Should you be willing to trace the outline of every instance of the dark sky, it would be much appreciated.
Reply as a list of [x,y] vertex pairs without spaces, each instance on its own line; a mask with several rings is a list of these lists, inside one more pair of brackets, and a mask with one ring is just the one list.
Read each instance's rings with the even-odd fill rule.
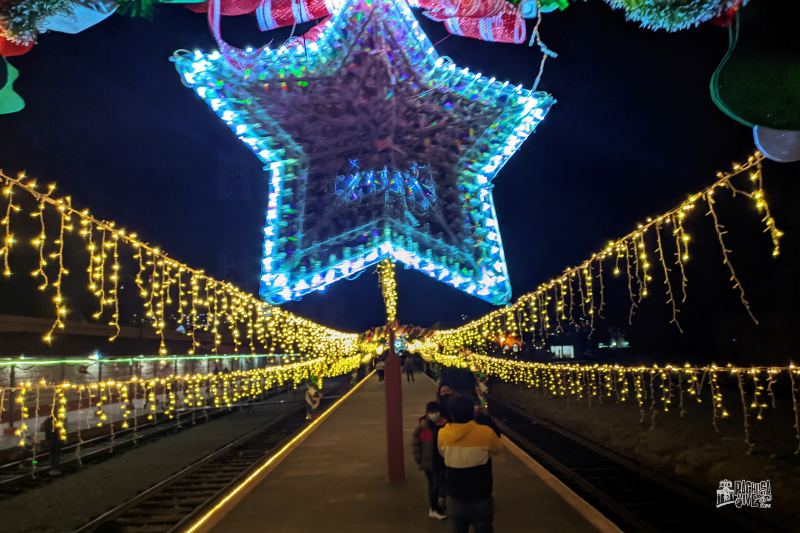
[[[249,290],[257,287],[265,200],[250,193],[265,185],[258,161],[180,80],[169,58],[174,49],[212,48],[205,18],[177,6],[159,6],[152,22],[115,16],[81,35],[46,34],[30,54],[12,60],[21,73],[16,88],[29,104],[22,113],[0,117],[0,166],[10,173],[26,168],[30,175],[59,182],[61,192],[72,195],[75,206],[88,206],[99,216],[115,220],[184,261],[218,275],[236,278]],[[709,99],[708,80],[727,47],[727,32],[709,25],[676,34],[643,30],[598,0],[594,0],[545,17],[541,36],[560,57],[549,62],[540,87],[559,100],[545,120],[496,178],[495,198],[515,297],[633,228],[636,221],[669,208],[686,195],[712,182],[714,173],[753,151],[752,133],[721,114]],[[375,274],[366,271],[358,280],[339,284],[289,307],[307,316],[346,329],[361,330],[384,320]],[[401,320],[426,325],[459,323],[461,315],[476,316],[491,307],[409,270],[399,274]],[[536,48],[473,41],[452,36],[437,45],[439,52],[474,70],[530,86],[541,58]],[[777,199],[776,214],[788,230],[798,225],[789,208],[798,198],[798,165],[768,165],[766,182]],[[252,16],[224,20],[224,36],[234,44],[260,44],[278,36],[259,34]],[[220,195],[220,176],[240,175],[248,194]],[[755,304],[760,308],[791,308],[778,292]],[[447,35],[441,25],[424,20],[422,25],[434,42]],[[785,270],[797,256],[794,235],[787,230]],[[771,262],[768,251],[752,260]],[[718,271],[724,286],[727,281],[724,271]]]

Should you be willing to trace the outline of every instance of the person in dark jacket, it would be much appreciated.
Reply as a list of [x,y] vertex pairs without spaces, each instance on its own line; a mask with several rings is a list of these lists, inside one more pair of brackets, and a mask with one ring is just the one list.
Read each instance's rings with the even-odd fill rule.
[[447,519],[440,502],[444,495],[444,478],[445,466],[444,461],[438,450],[437,444],[439,430],[448,422],[440,415],[440,405],[436,402],[429,402],[426,407],[426,414],[419,419],[419,423],[413,434],[412,447],[415,462],[425,472],[428,486],[429,517],[439,520]]
[[449,402],[449,408],[452,419],[438,434],[438,447],[446,466],[446,476],[447,509],[452,533],[467,533],[471,524],[477,533],[491,533],[493,518],[493,482],[491,456],[500,453],[502,445],[497,435],[490,427],[476,423],[475,418],[475,404],[471,398],[464,396],[456,396]]
[[415,382],[414,374],[415,366],[413,356],[409,354],[407,355],[403,365],[404,370],[406,374],[407,381],[411,382]]
[[453,397],[455,390],[450,384],[443,382],[439,384],[437,391],[436,400],[440,407],[442,417],[450,421],[448,406],[449,399]]
[[379,381],[381,384],[384,380],[385,367],[385,363],[383,359],[379,359],[376,364],[376,366],[375,366]]
[[50,461],[49,475],[54,477],[61,475],[60,466],[60,457],[62,445],[60,435],[60,431],[57,425],[55,417],[49,415],[42,425],[42,429],[45,435],[45,441],[47,442]]

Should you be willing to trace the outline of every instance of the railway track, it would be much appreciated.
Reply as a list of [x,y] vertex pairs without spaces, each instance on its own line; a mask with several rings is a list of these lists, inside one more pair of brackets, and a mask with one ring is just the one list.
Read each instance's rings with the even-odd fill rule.
[[762,531],[783,531],[773,524],[767,524],[742,509],[735,509],[735,516],[729,513],[730,509],[715,510],[714,494],[700,494],[610,451],[554,425],[525,413],[515,406],[491,396],[489,402],[492,416],[503,433],[560,479],[575,492],[607,516],[625,531],[660,532],[707,531],[743,532]]
[[[97,517],[74,531],[84,533],[95,531],[122,531],[132,533],[154,533],[180,531],[184,529],[203,511],[247,475],[265,458],[277,450],[296,433],[306,425],[305,406],[302,405],[259,426],[226,445]],[[323,407],[327,409],[339,395],[323,398]],[[337,394],[342,392],[343,387],[339,387]]]
[[[60,471],[63,476],[77,471],[89,464],[115,456],[115,452],[171,435],[194,426],[206,423],[233,412],[230,408],[204,408],[200,414],[187,411],[179,412],[173,420],[160,417],[156,421],[140,423],[136,429],[116,430],[113,435],[107,434],[65,446],[61,451]],[[0,499],[11,497],[38,486],[50,482],[53,478],[48,475],[49,467],[49,452],[42,452],[33,457],[15,461],[0,465]],[[266,393],[262,400],[269,400],[287,391],[277,390]],[[257,404],[249,403],[235,408],[248,407]]]

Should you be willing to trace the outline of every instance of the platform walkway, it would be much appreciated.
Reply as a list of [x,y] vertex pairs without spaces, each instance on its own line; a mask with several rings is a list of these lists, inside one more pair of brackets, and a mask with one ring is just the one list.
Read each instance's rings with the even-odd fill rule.
[[[424,532],[446,533],[449,529],[446,521],[436,521],[427,517],[427,501],[424,475],[415,465],[410,447],[412,433],[427,403],[435,396],[435,384],[424,375],[418,373],[416,383],[403,383],[403,394],[406,482],[398,486],[387,483],[383,386],[374,376],[349,398],[235,507],[214,528],[215,532],[260,532],[281,533],[310,532],[367,533]],[[586,532],[597,530],[518,459],[508,452],[494,460],[495,532]]]

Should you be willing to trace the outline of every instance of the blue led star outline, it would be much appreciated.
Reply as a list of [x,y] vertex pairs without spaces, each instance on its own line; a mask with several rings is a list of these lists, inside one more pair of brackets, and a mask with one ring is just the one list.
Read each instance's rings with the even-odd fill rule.
[[[267,301],[276,304],[295,299],[342,279],[350,277],[386,258],[392,258],[435,279],[494,304],[501,305],[510,301],[511,290],[499,227],[491,192],[492,182],[502,167],[541,121],[555,100],[547,93],[530,91],[456,66],[446,57],[440,57],[418,23],[405,0],[347,0],[340,12],[329,20],[319,40],[271,50],[265,46],[254,68],[241,73],[233,69],[218,51],[176,54],[175,61],[184,84],[193,89],[256,155],[264,164],[269,180],[260,294]],[[302,239],[302,212],[300,226],[291,227],[297,205],[302,206],[305,192],[302,186],[302,149],[279,124],[273,124],[262,110],[250,108],[244,86],[251,84],[253,76],[284,78],[287,72],[306,75],[336,68],[338,58],[363,28],[365,13],[374,9],[383,9],[384,17],[404,39],[404,52],[408,62],[427,85],[492,106],[503,102],[501,115],[459,159],[458,180],[469,198],[461,207],[474,223],[475,242],[454,246],[424,232],[400,217],[379,224],[374,221],[321,243],[310,243],[300,252],[313,257],[315,268],[299,272],[284,260],[294,244]],[[354,236],[371,235],[367,242],[353,247]]]

